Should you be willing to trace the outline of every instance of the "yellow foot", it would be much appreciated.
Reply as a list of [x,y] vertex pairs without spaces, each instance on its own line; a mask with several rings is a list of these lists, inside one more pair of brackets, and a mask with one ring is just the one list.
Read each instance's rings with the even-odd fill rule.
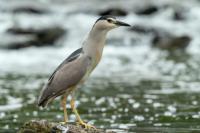
[[58,122],[63,125],[69,123],[67,122]]
[[91,129],[91,128],[95,129],[97,128],[92,125],[86,123],[82,121],[78,122],[77,123],[87,129]]

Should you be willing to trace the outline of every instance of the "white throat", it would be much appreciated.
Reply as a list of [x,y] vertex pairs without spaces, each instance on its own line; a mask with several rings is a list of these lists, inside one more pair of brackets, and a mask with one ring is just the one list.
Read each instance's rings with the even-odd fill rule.
[[104,45],[105,45],[106,37],[108,30],[101,30],[94,27],[93,27],[85,41],[84,40],[83,47],[83,54],[91,58],[91,67],[90,72],[95,68],[101,59],[103,51]]
[[96,29],[94,26],[93,28],[90,32],[87,38],[86,37],[86,41],[84,41],[83,46],[83,52],[92,58],[95,58],[96,54],[102,54],[106,39],[106,37],[108,30],[102,30]]

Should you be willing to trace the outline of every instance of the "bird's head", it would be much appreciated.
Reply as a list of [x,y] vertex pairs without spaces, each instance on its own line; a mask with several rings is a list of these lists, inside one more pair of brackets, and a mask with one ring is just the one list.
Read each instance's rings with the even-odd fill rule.
[[108,30],[108,31],[114,28],[116,28],[120,26],[130,26],[129,24],[122,22],[118,20],[113,16],[109,15],[105,15],[107,16],[103,16],[98,19],[94,25],[93,29],[94,28],[101,30]]

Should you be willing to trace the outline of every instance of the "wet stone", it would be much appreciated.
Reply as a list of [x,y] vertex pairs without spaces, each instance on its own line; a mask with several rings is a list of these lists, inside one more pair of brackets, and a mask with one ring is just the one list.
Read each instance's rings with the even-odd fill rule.
[[168,51],[177,50],[185,50],[189,44],[191,40],[191,37],[187,36],[188,35],[178,36],[173,36],[169,35],[161,36],[157,34],[153,39],[152,42],[152,46],[155,47],[165,50],[170,50]]
[[26,47],[31,46],[35,39],[34,36],[30,35],[16,35],[8,34],[4,34],[0,36],[0,48],[7,49],[16,49]]
[[136,11],[135,13],[138,15],[151,15],[155,13],[159,10],[158,7],[154,6],[155,5],[151,5],[146,7],[145,7]]
[[80,126],[81,125],[72,124],[74,123],[63,124],[51,122],[49,122],[45,120],[32,120],[30,121],[25,123],[18,132],[19,133],[116,133],[112,131],[107,131],[104,129],[86,129]]
[[[65,30],[60,27],[52,27],[39,29],[23,28],[18,28],[15,27],[8,29],[6,32],[7,41],[3,40],[3,42],[1,42],[1,48],[12,49],[17,49],[24,48],[32,46],[38,46],[36,47],[50,45],[55,45],[56,41],[62,37],[66,32]],[[9,41],[12,40],[14,41]],[[9,38],[10,36],[10,40]],[[15,38],[17,39],[14,39]]]
[[99,15],[103,16],[106,15],[121,16],[126,16],[128,14],[127,11],[124,10],[119,8],[109,8],[109,9],[102,11],[99,12]]
[[38,7],[30,6],[20,6],[22,7],[17,7],[11,11],[14,13],[22,13],[37,14],[43,14],[48,12],[48,11]]
[[152,38],[151,42],[150,42],[152,45],[152,47],[159,48],[159,49],[171,51],[176,50],[185,50],[188,46],[192,39],[190,36],[186,35],[177,36],[172,34],[173,33],[168,32],[165,30],[160,28],[152,27],[141,25],[136,25],[129,29],[131,32],[135,32],[135,33],[147,35],[151,34]]
[[18,14],[20,13],[27,14],[42,15],[50,12],[50,7],[46,5],[48,4],[42,3],[43,2],[38,3],[34,1],[29,1],[30,0],[26,1],[14,1],[4,2],[6,3],[2,2],[1,5],[0,12],[3,12],[12,13],[10,14],[14,13]]
[[133,26],[128,30],[131,31],[141,34],[149,34],[150,33],[157,34],[158,31],[154,28],[145,26],[143,25],[137,25],[137,24]]
[[172,19],[176,21],[181,21],[186,19],[186,17],[184,13],[182,12],[184,11],[174,11],[174,13]]

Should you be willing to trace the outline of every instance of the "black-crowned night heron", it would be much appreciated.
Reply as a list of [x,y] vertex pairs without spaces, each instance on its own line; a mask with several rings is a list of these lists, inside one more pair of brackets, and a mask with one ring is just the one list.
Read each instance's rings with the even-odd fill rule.
[[66,123],[68,120],[66,106],[67,96],[71,94],[71,99],[70,103],[72,111],[74,112],[77,120],[79,124],[83,125],[85,128],[89,128],[94,127],[90,125],[85,123],[80,117],[77,110],[76,111],[75,105],[74,92],[78,85],[82,84],[89,76],[99,62],[101,58],[106,38],[106,35],[111,29],[116,28],[120,26],[130,26],[130,25],[120,21],[116,20],[116,18],[112,16],[101,16],[96,22],[89,33],[88,37],[86,39],[83,43],[83,44],[82,48],[80,48],[72,53],[68,58],[63,61],[53,73],[50,77],[47,84],[46,84],[41,92],[38,102],[38,106],[40,106],[44,107],[55,98],[62,95],[62,105],[64,112],[64,122]]

